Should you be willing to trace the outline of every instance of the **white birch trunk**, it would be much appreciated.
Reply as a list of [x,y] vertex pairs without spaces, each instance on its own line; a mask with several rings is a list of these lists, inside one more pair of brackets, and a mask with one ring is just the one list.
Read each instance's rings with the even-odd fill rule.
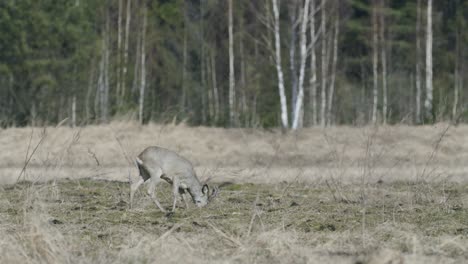
[[219,105],[219,100],[217,83],[216,70],[216,54],[214,50],[213,50],[211,54],[211,74],[213,90],[214,110],[214,119],[215,123],[217,123],[219,119],[219,114],[220,110]]
[[310,68],[309,88],[310,90],[311,121],[311,125],[317,125],[317,72],[316,65],[315,42],[316,38],[315,27],[315,0],[311,0],[310,7],[311,5],[310,14],[310,37],[311,41]]
[[275,45],[275,59],[278,78],[278,85],[280,98],[281,108],[281,119],[283,128],[286,129],[289,127],[288,120],[288,114],[286,97],[285,93],[284,80],[281,62],[280,29],[279,11],[278,0],[272,0],[273,11],[274,15],[274,23]]
[[206,58],[205,49],[205,40],[203,19],[204,13],[204,0],[200,0],[200,12],[201,14],[200,25],[201,45],[201,49],[200,54],[201,52],[200,61],[200,78],[201,82],[200,89],[199,93],[201,97],[202,110],[201,114],[202,124],[206,124],[207,122],[207,113],[205,88],[206,86],[206,78],[205,69],[206,71],[205,62],[205,56]]
[[145,4],[144,3],[143,12],[143,24],[142,28],[141,49],[141,81],[140,85],[139,106],[139,123],[143,125],[143,116],[145,91],[146,83],[146,57],[145,46],[146,38],[147,16],[147,8]]
[[236,100],[235,102],[236,95],[235,91],[234,60],[234,49],[233,44],[234,46],[233,31],[233,0],[229,0],[229,8],[228,12],[229,20],[229,108],[230,122],[230,126],[236,126]]
[[76,126],[76,95],[73,95],[72,98],[72,118],[71,123],[73,124],[71,124],[74,129]]
[[387,101],[387,78],[386,51],[385,28],[385,17],[384,4],[385,6],[384,0],[381,0],[380,11],[380,32],[381,50],[381,54],[382,76],[382,93],[383,99],[382,112],[383,124],[387,124],[387,110],[388,106]]
[[245,71],[246,71],[245,67],[246,67],[245,61],[244,48],[244,38],[242,35],[239,39],[240,41],[239,46],[240,44],[240,81],[242,89],[241,92],[241,106],[243,117],[243,118],[246,122],[244,123],[247,124],[248,116],[247,95],[247,91],[246,75]]
[[182,85],[182,94],[181,98],[180,107],[181,112],[185,111],[187,94],[187,58],[188,54],[187,41],[187,33],[188,21],[186,12],[186,6],[184,3],[184,29],[183,50],[183,54]]
[[125,37],[124,46],[124,56],[122,73],[121,94],[120,96],[122,101],[124,100],[126,92],[126,83],[128,60],[129,40],[130,31],[131,11],[131,4],[132,0],[127,0],[126,13]]
[[427,16],[426,39],[426,94],[425,107],[426,117],[430,122],[434,122],[433,105],[433,86],[432,82],[433,78],[432,59],[432,46],[433,42],[432,35],[432,0],[428,0],[427,9]]
[[416,33],[416,86],[416,123],[420,124],[421,120],[421,66],[421,0],[417,0],[417,10]]
[[110,89],[109,74],[110,49],[110,16],[109,11],[107,11],[106,20],[105,41],[105,59],[104,66],[105,64],[104,79],[104,100],[103,110],[104,108],[103,117],[103,122],[107,123],[109,120],[109,93]]
[[36,102],[32,102],[31,111],[31,126],[34,127],[35,127],[37,123],[36,122],[37,115],[36,106]]
[[372,40],[373,70],[373,97],[372,114],[372,118],[371,120],[372,124],[376,124],[377,120],[377,115],[378,93],[378,31],[376,3],[374,1],[372,8]]
[[322,73],[321,80],[322,83],[321,88],[321,101],[320,122],[322,127],[325,127],[326,123],[326,115],[325,117],[326,111],[326,85],[328,76],[327,75],[327,61],[326,57],[327,51],[326,42],[326,0],[321,0],[321,32],[322,36],[321,47],[321,68]]
[[103,33],[102,42],[101,60],[100,64],[98,84],[99,98],[98,96],[99,102],[99,115],[101,123],[107,123],[108,119],[108,95],[109,91],[108,86],[109,82],[108,77],[109,50],[108,44],[109,44],[108,40],[109,36],[109,15],[110,14],[106,13],[106,22],[105,28]]
[[135,49],[136,49],[135,54],[136,54],[135,58],[134,71],[134,75],[132,86],[132,93],[136,93],[135,94],[139,92],[139,88],[140,78],[137,76],[140,76],[141,48],[141,30],[138,30],[136,38],[137,38],[137,41]]
[[118,23],[117,28],[118,26],[117,41],[117,59],[116,86],[116,91],[117,105],[119,106],[123,103],[119,101],[120,90],[121,88],[121,83],[120,79],[121,75],[121,59],[122,29],[122,18],[123,0],[119,0],[118,3]]
[[309,8],[310,0],[306,0],[303,9],[303,15],[301,24],[300,41],[300,67],[298,89],[298,93],[294,113],[294,118],[293,122],[292,129],[295,130],[300,127],[301,122],[302,124],[301,116],[302,118],[301,111],[303,104],[304,88],[305,68],[307,56],[307,40],[306,33],[309,16]]
[[332,110],[335,87],[336,72],[338,55],[338,48],[339,26],[339,11],[337,11],[335,22],[335,29],[333,41],[333,46],[332,65],[332,69],[330,87],[328,96],[327,115],[327,121],[330,126],[332,123]]
[[298,74],[296,68],[296,52],[297,32],[296,30],[297,26],[297,22],[298,18],[297,13],[299,2],[298,0],[289,0],[288,3],[289,7],[290,29],[291,37],[290,35],[289,50],[289,61],[291,81],[291,116],[294,121],[295,109],[298,93]]
[[93,58],[90,66],[90,70],[88,84],[87,92],[85,100],[85,118],[86,122],[88,122],[91,115],[90,112],[90,98],[93,91],[94,83],[95,66],[94,65],[95,60]]
[[95,111],[99,113],[99,116],[100,122],[104,122],[104,114],[105,110],[104,108],[105,100],[104,102],[105,94],[105,80],[104,82],[105,76],[105,37],[104,32],[102,40],[101,55],[101,59],[99,67],[99,72],[98,85],[97,90],[98,88],[98,96],[96,96],[95,106],[99,106],[98,107],[99,111]]
[[452,112],[452,120],[453,122],[457,122],[457,112],[459,96],[459,80],[460,76],[459,65],[459,58],[461,54],[460,55],[459,48],[460,50],[459,35],[458,28],[457,28],[455,44],[455,55],[454,76],[454,96]]
[[[205,60],[206,72],[206,79],[207,79],[206,83],[207,83],[206,87],[208,99],[209,119],[210,124],[213,125],[214,115],[214,106],[213,93],[213,89],[210,89],[208,82],[209,84],[211,79],[210,77],[212,76],[211,71],[212,71],[211,66],[211,59],[208,51],[204,59]],[[213,85],[211,82],[211,86]]]

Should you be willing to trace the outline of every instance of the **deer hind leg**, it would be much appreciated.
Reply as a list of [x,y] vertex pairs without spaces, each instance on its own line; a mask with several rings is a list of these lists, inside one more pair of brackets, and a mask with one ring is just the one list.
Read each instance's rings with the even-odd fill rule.
[[158,168],[151,171],[151,176],[148,189],[148,193],[151,198],[156,205],[162,212],[166,212],[166,210],[162,207],[157,198],[156,193],[156,189],[157,185],[161,182],[161,175],[163,174],[161,169],[159,168]]
[[134,195],[138,188],[144,183],[144,179],[139,179],[138,181],[131,184],[130,189],[130,209],[131,209],[133,205],[133,201]]

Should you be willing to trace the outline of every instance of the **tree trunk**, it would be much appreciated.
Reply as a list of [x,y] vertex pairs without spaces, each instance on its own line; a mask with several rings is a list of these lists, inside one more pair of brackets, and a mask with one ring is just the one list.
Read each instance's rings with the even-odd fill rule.
[[301,26],[300,39],[300,68],[298,88],[298,94],[295,107],[294,115],[294,119],[292,127],[295,131],[302,124],[301,115],[301,111],[303,104],[304,87],[305,69],[306,62],[307,56],[307,40],[306,33],[309,16],[309,10],[310,0],[305,0],[303,10],[303,14]]
[[137,41],[135,49],[136,49],[135,54],[134,75],[132,76],[134,76],[132,84],[132,94],[136,94],[139,93],[139,88],[140,78],[137,77],[140,76],[141,48],[141,30],[137,30],[137,34],[136,39]]
[[272,0],[273,11],[274,15],[274,22],[275,44],[275,59],[276,67],[278,78],[278,85],[280,98],[281,108],[281,118],[283,129],[287,129],[289,127],[288,120],[288,114],[286,97],[285,93],[284,80],[281,61],[280,30],[279,8],[278,4],[278,0]]
[[[208,107],[209,119],[210,125],[215,125],[213,124],[214,116],[214,108],[213,91],[208,84],[210,83],[211,77],[212,76],[211,71],[214,69],[211,69],[211,57],[209,53],[205,56],[206,74],[206,91],[208,95]],[[213,87],[213,83],[211,83],[211,87]]]
[[452,120],[453,122],[457,122],[457,112],[459,97],[459,86],[460,82],[459,81],[460,78],[459,63],[460,54],[459,49],[460,51],[459,35],[458,26],[456,30],[455,48],[455,52],[454,79],[454,96],[452,112]]
[[98,104],[94,104],[99,106],[99,112],[98,110],[100,122],[104,122],[105,121],[105,117],[104,115],[105,111],[104,106],[105,102],[104,97],[105,99],[105,89],[104,87],[105,83],[104,79],[105,71],[105,40],[104,42],[105,36],[103,36],[102,42],[102,46],[101,59],[99,69],[98,88],[98,96],[95,98],[100,101],[99,102]]
[[[116,91],[115,98],[117,98],[118,99],[121,92],[120,90],[121,88],[121,83],[120,79],[121,75],[121,54],[122,34],[122,18],[123,0],[118,0],[118,23],[117,28],[118,26],[117,41],[117,65],[116,70],[117,68],[116,75]],[[117,105],[119,106],[122,104],[118,101]]]
[[228,0],[229,8],[228,12],[229,20],[229,75],[229,114],[230,126],[233,127],[237,125],[236,118],[237,118],[236,111],[236,94],[235,90],[234,61],[234,49],[233,44],[234,46],[233,31],[233,0]]
[[103,110],[104,110],[103,115],[103,122],[108,124],[109,120],[109,95],[110,89],[109,72],[110,50],[110,14],[108,9],[107,13],[106,18],[105,43],[105,60],[104,65],[105,63],[104,80],[104,96],[103,103],[104,101]]
[[289,54],[290,67],[291,85],[291,114],[293,121],[294,119],[295,111],[296,107],[296,103],[298,96],[298,74],[296,68],[296,52],[297,32],[296,27],[297,29],[297,22],[298,18],[297,11],[299,3],[297,0],[289,0],[289,5],[290,31]]
[[378,34],[377,13],[377,9],[376,5],[375,0],[374,0],[372,8],[372,39],[373,69],[373,95],[372,118],[372,124],[376,124],[377,120],[377,115],[378,93]]
[[126,13],[125,37],[124,46],[124,56],[122,73],[121,88],[121,92],[120,97],[121,103],[123,103],[125,99],[126,91],[126,82],[128,61],[129,39],[130,32],[131,10],[131,1],[133,0],[127,0]]
[[32,103],[30,115],[31,115],[31,126],[34,127],[38,124],[36,122],[37,114],[36,107],[36,103],[34,100]]
[[204,44],[202,39],[202,49],[201,53],[202,55],[200,61],[200,73],[201,83],[199,92],[201,99],[202,108],[201,115],[201,121],[203,125],[207,125],[207,111],[206,92],[206,88],[205,90],[206,84],[206,74],[205,57]]
[[382,76],[382,93],[383,99],[382,112],[383,124],[387,124],[387,106],[388,108],[387,101],[387,74],[386,55],[386,51],[385,28],[385,9],[384,11],[385,4],[385,0],[381,0],[380,9],[380,32],[381,50],[381,54]]
[[108,77],[109,50],[108,43],[109,45],[109,14],[106,10],[106,16],[105,27],[103,33],[101,48],[102,49],[101,54],[101,59],[99,73],[98,86],[99,96],[96,98],[99,98],[99,115],[101,123],[108,123],[108,97],[109,91],[108,86],[109,82]]
[[207,54],[204,59],[205,60],[207,85],[206,86],[207,93],[208,99],[209,119],[210,126],[211,125],[213,125],[214,115],[214,111],[213,89],[210,89],[209,83],[211,84],[211,88],[213,85],[211,80],[212,73],[211,60],[211,56],[209,52],[207,52]]
[[219,103],[219,99],[217,83],[216,72],[216,53],[214,48],[213,47],[211,54],[211,74],[213,90],[214,110],[214,121],[215,125],[218,122],[219,118],[220,110]]
[[[244,39],[243,35],[239,38],[240,52],[240,87],[242,88],[241,93],[241,106],[244,123],[246,125],[247,125],[248,117],[247,94],[247,88],[245,68],[246,66],[244,52]],[[241,30],[243,30],[243,26],[241,23]]]
[[421,0],[417,0],[417,10],[416,33],[416,74],[415,78],[416,82],[416,122],[417,124],[421,123]]
[[143,23],[142,27],[141,48],[141,81],[140,86],[139,107],[139,123],[143,125],[143,116],[145,91],[146,83],[146,52],[145,48],[146,38],[147,16],[147,8],[145,2],[143,5]]
[[336,72],[338,55],[338,48],[339,26],[339,15],[340,17],[338,6],[337,8],[337,12],[335,20],[335,29],[333,41],[333,45],[332,66],[331,81],[330,86],[327,109],[327,121],[330,126],[332,123],[332,110],[335,87]]
[[201,54],[200,59],[200,78],[201,82],[199,94],[200,94],[202,107],[201,117],[202,123],[204,126],[207,122],[207,115],[206,96],[205,92],[206,82],[206,78],[205,69],[206,71],[205,62],[205,42],[203,18],[204,16],[204,0],[200,0],[200,26],[201,44],[200,49],[201,47],[200,54]]
[[76,126],[76,95],[73,95],[72,98],[72,107],[71,105],[72,111],[72,116],[71,125],[74,129]]
[[182,92],[180,104],[180,112],[184,112],[186,108],[187,88],[187,59],[188,53],[187,40],[188,30],[187,28],[189,24],[188,23],[186,5],[186,1],[184,1],[184,33],[183,46],[183,50],[182,81]]
[[315,0],[311,0],[310,7],[311,5],[310,14],[310,37],[311,41],[310,48],[311,46],[310,63],[310,77],[309,81],[310,97],[310,114],[311,118],[310,122],[313,126],[317,125],[317,75],[316,62],[315,45],[315,41],[317,37],[315,31]]
[[320,114],[321,118],[320,122],[322,127],[325,127],[326,123],[326,118],[325,114],[326,110],[326,93],[327,71],[327,61],[326,57],[327,51],[326,42],[326,0],[321,0],[321,31],[322,37],[321,46],[322,44],[321,51],[321,64],[322,70],[321,68],[322,73],[321,80],[322,84],[321,91],[321,110]]
[[94,84],[95,64],[95,59],[92,59],[91,61],[89,77],[88,84],[87,92],[85,102],[85,119],[88,123],[91,115],[90,106],[90,98],[93,91]]
[[432,61],[432,46],[433,42],[432,35],[432,0],[428,0],[427,9],[427,16],[426,39],[426,94],[425,107],[426,119],[430,122],[434,122],[433,103],[433,87],[432,82],[433,78]]

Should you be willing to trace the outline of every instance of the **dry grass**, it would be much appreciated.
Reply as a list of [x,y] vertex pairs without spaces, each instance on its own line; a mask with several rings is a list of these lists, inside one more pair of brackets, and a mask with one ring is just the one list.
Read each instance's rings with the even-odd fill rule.
[[[92,126],[80,129],[61,128],[12,128],[0,131],[0,140],[3,150],[0,155],[0,263],[152,263],[157,262],[270,263],[457,263],[468,261],[468,183],[467,178],[468,126],[450,127],[446,132],[447,124],[414,128],[403,126],[371,128],[334,127],[327,129],[306,129],[296,134],[283,135],[278,131],[271,131],[151,125],[141,127],[131,123],[113,123],[106,126]],[[200,178],[210,178],[221,187],[221,197],[204,210],[179,208],[174,216],[166,216],[158,211],[142,191],[137,196],[137,208],[127,210],[128,193],[127,174],[137,177],[131,159],[148,145],[159,145],[175,150],[193,161]],[[165,205],[171,204],[167,185],[160,195]]]

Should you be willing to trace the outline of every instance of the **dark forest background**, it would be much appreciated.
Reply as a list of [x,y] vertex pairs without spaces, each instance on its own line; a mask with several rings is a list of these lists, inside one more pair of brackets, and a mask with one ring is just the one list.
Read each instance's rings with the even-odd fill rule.
[[[108,122],[117,119],[135,119],[144,122],[162,122],[185,121],[190,124],[232,127],[281,127],[281,109],[275,53],[274,9],[275,1],[219,0],[112,0],[1,0],[0,6],[0,126],[51,125],[66,119],[73,126]],[[459,122],[467,122],[467,87],[468,0],[429,1],[425,0],[316,0],[309,3],[309,19],[314,18],[315,35],[310,34],[311,20],[307,20],[307,52],[303,85],[304,93],[300,126],[345,124],[360,125],[378,122],[417,124],[453,120]],[[291,121],[297,99],[301,64],[301,22],[306,4],[304,0],[278,1],[281,56],[288,115]],[[431,63],[433,88],[430,113],[425,113],[426,87],[427,46],[430,40],[432,46]],[[324,122],[320,122],[321,93],[326,92],[326,103],[330,110]],[[432,5],[431,18],[432,36],[428,39],[428,4]],[[233,53],[230,58],[230,22],[232,26]],[[315,107],[311,86],[315,85],[317,99]],[[315,52],[316,64],[311,62],[311,52]],[[230,76],[235,89],[230,94]],[[230,74],[230,59],[235,66]],[[373,121],[374,104],[377,115]],[[316,81],[311,79],[316,71]]]

